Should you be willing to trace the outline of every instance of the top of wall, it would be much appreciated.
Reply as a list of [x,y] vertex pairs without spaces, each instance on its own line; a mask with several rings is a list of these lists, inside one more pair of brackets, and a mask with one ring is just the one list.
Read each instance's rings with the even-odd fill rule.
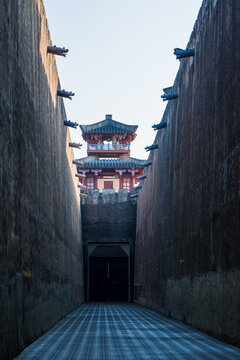
[[128,193],[127,189],[121,189],[120,188],[118,192],[115,192],[115,189],[103,189],[103,193],[100,193],[98,189],[94,190],[88,190],[88,198],[86,199],[82,199],[81,201],[83,206],[86,205],[110,204],[126,202],[131,201],[135,202],[137,200],[131,200],[130,193]]

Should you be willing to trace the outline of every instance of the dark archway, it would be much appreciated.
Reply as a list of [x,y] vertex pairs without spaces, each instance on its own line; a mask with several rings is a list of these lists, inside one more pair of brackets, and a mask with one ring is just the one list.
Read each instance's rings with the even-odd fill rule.
[[129,280],[128,271],[128,257],[124,251],[122,250],[120,246],[98,246],[90,256],[89,259],[89,301],[101,301],[105,302],[120,301],[128,301],[128,278]]

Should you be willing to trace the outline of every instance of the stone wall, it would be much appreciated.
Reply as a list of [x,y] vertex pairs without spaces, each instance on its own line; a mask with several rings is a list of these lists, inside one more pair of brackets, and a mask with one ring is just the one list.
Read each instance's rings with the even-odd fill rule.
[[[103,194],[96,190],[89,191],[88,199],[82,201],[82,222],[84,255],[85,292],[87,295],[87,274],[88,270],[87,266],[88,260],[88,245],[92,243],[107,244],[115,243],[124,244],[129,244],[130,250],[130,284],[131,288],[133,283],[134,261],[135,242],[136,222],[136,201],[131,199],[127,190],[121,189],[116,194],[114,190],[103,190]],[[129,293],[132,294],[132,288]]]
[[80,202],[72,163],[73,153],[68,147],[69,133],[63,123],[66,116],[62,99],[56,96],[57,89],[60,85],[54,56],[47,54],[46,50],[51,41],[42,0],[23,0],[15,1],[1,0],[0,5],[0,121],[0,205],[1,270],[0,317],[1,359],[11,359],[26,346],[42,334],[83,301],[83,277]]
[[167,123],[167,127],[157,132],[155,142],[159,147],[151,153],[152,166],[146,169],[147,179],[142,181],[143,187],[138,198],[137,217],[135,278],[135,301],[233,344],[240,346],[240,268],[240,215],[240,174],[239,170],[240,142],[239,103],[240,91],[239,81],[240,75],[240,49],[239,45],[240,31],[240,2],[233,0],[204,0],[187,48],[195,48],[195,56],[182,61],[173,88],[179,93],[179,98],[168,103],[163,118]]

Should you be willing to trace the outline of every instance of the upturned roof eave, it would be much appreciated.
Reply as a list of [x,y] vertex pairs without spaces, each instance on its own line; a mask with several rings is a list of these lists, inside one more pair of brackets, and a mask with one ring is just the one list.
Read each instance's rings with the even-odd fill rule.
[[[138,127],[138,125],[130,125],[118,122],[114,120],[106,119],[108,120],[103,120],[99,122],[93,124],[87,125],[80,125],[80,127],[83,133],[91,133],[95,134],[103,132],[103,133],[107,134],[120,133],[125,133],[123,132],[130,133],[135,133]],[[113,131],[109,132],[110,131],[105,131],[101,128],[109,126],[111,126],[117,130]]]
[[105,168],[105,169],[109,168],[120,169],[130,169],[130,168],[134,169],[139,169],[143,166],[141,165],[146,162],[146,160],[142,160],[125,156],[121,157],[117,159],[98,159],[97,157],[93,156],[88,156],[83,158],[77,159],[77,161],[82,163],[84,164],[80,167],[83,169],[98,169]]
[[129,169],[131,168],[138,169],[142,168],[142,166],[140,163],[139,165],[133,166],[132,165],[128,166],[111,166],[113,167],[109,166],[82,166],[79,168],[84,169],[96,169],[107,168],[112,169],[110,168],[118,169],[129,168]]

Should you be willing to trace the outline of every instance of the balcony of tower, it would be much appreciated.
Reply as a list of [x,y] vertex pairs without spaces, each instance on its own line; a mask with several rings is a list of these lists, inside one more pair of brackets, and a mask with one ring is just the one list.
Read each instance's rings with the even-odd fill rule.
[[124,155],[126,156],[130,156],[130,143],[114,143],[110,142],[106,143],[99,142],[97,143],[87,143],[87,152],[88,156],[92,156],[90,155],[96,156],[100,158],[117,158]]
[[121,123],[112,119],[112,115],[107,114],[105,120],[89,125],[81,125],[82,134],[83,138],[87,143],[87,156],[95,156],[99,158],[118,158],[122,156],[130,156],[130,146],[131,142],[135,140],[136,135],[136,131],[138,126]]

